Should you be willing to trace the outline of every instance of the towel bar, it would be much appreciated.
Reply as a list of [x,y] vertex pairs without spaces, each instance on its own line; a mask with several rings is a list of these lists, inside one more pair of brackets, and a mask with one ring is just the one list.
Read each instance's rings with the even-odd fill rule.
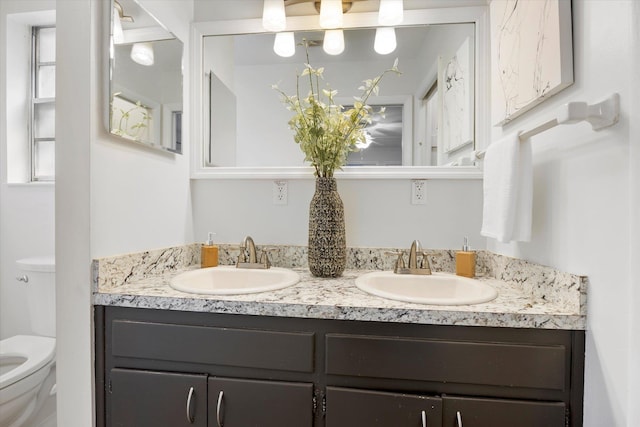
[[[590,123],[594,132],[615,124],[619,121],[620,99],[618,92],[613,94],[601,102],[589,105],[585,102],[571,102],[564,105],[557,117],[519,135],[520,141],[525,140],[561,124],[571,124],[586,121]],[[484,158],[485,150],[475,152],[475,156],[478,160]]]

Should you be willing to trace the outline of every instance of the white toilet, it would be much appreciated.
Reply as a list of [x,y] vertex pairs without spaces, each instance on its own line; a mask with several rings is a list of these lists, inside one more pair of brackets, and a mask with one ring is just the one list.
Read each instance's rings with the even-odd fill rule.
[[16,262],[21,273],[17,279],[27,287],[28,305],[32,335],[18,335],[0,341],[0,427],[48,427],[55,426],[55,301],[55,257],[50,256],[21,259]]

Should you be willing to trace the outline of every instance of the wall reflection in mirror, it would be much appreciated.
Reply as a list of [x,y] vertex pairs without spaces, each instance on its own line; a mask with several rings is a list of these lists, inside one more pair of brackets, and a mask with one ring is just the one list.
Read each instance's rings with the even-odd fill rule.
[[[352,104],[363,79],[372,77],[393,65],[395,58],[399,59],[400,77],[392,76],[381,81],[379,96],[370,97],[369,102],[377,112],[379,106],[387,107],[384,116],[376,115],[367,130],[369,137],[366,145],[348,158],[348,166],[408,166],[469,165],[475,142],[474,107],[475,54],[474,50],[475,24],[470,23],[396,27],[397,48],[389,54],[381,55],[374,51],[375,28],[344,30],[345,50],[340,55],[327,55],[322,48],[323,32],[296,32],[294,42],[313,41],[309,51],[309,60],[314,67],[325,67],[323,83],[338,91],[336,101],[345,106]],[[304,46],[298,45],[292,57],[281,57],[274,52],[274,34],[206,36],[203,43],[204,88],[205,134],[205,162],[207,166],[270,167],[305,166],[304,157],[294,140],[288,122],[292,115],[283,105],[277,92],[271,88],[275,84],[287,94],[295,94],[296,73],[301,73],[306,61]]]
[[109,128],[110,133],[130,141],[167,151],[182,153],[182,138],[183,80],[182,69],[183,43],[165,28],[135,0],[114,0],[112,4],[110,50],[110,83]]

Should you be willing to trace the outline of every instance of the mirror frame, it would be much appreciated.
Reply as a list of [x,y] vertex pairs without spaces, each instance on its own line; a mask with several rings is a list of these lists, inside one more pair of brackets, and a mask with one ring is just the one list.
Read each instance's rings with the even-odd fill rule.
[[[192,74],[191,83],[191,136],[191,179],[316,179],[311,166],[264,167],[204,167],[204,126],[205,114],[203,106],[204,75],[202,70],[204,36],[269,33],[262,28],[262,19],[244,19],[239,20],[197,22],[192,24],[191,57]],[[490,52],[488,14],[488,6],[433,9],[405,10],[403,24],[397,27],[434,24],[475,23],[475,51],[476,55],[475,88],[475,151],[484,150],[488,144],[490,136],[490,103],[489,92]],[[482,169],[477,166],[347,166],[341,171],[336,171],[335,175],[336,179],[482,179]],[[344,28],[370,28],[378,26],[376,12],[344,14]],[[317,15],[287,17],[287,31],[320,30]]]

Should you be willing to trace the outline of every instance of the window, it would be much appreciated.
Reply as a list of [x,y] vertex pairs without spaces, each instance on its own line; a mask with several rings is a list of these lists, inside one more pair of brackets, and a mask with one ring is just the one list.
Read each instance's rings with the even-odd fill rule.
[[30,135],[31,159],[31,181],[53,181],[55,176],[55,72],[56,66],[55,61],[56,53],[55,46],[56,28],[51,26],[32,27],[32,53]]

